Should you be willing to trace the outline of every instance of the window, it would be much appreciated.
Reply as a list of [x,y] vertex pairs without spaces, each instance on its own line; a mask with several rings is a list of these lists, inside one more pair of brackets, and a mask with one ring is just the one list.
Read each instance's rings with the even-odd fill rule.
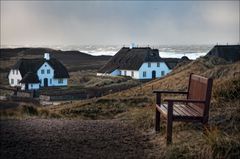
[[165,75],[165,71],[161,71],[161,76],[164,76]]
[[160,62],[157,62],[157,67],[160,67]]
[[124,71],[124,75],[126,76],[127,75],[127,71]]
[[47,69],[47,74],[50,74],[50,69]]
[[18,75],[18,70],[16,70],[16,75]]
[[15,70],[13,70],[13,74],[15,74]]
[[41,73],[42,74],[44,74],[44,70],[42,68]]
[[31,84],[31,88],[33,88],[33,84]]
[[149,67],[151,67],[151,63],[149,61],[148,66]]
[[143,72],[143,77],[146,77],[146,71]]
[[47,67],[47,65],[44,66]]
[[21,83],[20,82],[19,78],[17,81],[17,84]]
[[52,84],[52,79],[50,79],[50,84]]
[[122,73],[122,71],[120,71],[120,76]]
[[58,84],[62,84],[63,83],[63,79],[58,79]]
[[11,79],[11,84],[14,84],[14,79]]
[[132,71],[131,74],[132,77],[134,77],[134,71]]

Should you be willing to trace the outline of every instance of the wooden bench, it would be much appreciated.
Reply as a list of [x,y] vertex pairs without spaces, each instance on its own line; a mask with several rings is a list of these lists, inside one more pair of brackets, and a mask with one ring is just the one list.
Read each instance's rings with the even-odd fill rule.
[[[164,91],[158,90],[152,91],[157,94],[156,95],[156,112],[155,129],[157,132],[160,131],[160,117],[161,113],[166,119],[167,117],[167,144],[171,143],[172,141],[172,125],[173,121],[197,122],[201,122],[203,125],[207,125],[209,116],[209,107],[210,103],[212,86],[213,80],[210,78],[206,78],[198,75],[192,74],[190,74],[189,81],[188,90],[187,92],[181,91]],[[167,99],[163,100],[168,103],[166,104],[161,104],[161,95],[166,93],[173,94],[184,94],[187,96],[186,99]]]

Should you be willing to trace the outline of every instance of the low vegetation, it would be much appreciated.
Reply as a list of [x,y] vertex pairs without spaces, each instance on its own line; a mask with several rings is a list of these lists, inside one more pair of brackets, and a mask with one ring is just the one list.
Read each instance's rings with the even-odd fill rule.
[[[240,118],[240,76],[239,72],[240,68],[240,62],[230,64],[221,59],[212,57],[204,57],[178,67],[164,78],[154,80],[142,85],[137,85],[127,90],[115,93],[99,98],[95,98],[73,103],[56,106],[52,106],[44,108],[40,107],[20,107],[21,111],[1,111],[1,117],[6,116],[12,117],[16,115],[20,116],[24,115],[30,117],[35,116],[48,118],[55,117],[90,119],[118,119],[139,129],[150,136],[150,141],[154,146],[151,152],[149,152],[150,156],[158,156],[161,158],[202,158],[237,158],[240,154],[240,138],[239,134],[240,128],[239,124]],[[165,145],[165,125],[166,120],[161,120],[161,130],[160,134],[154,134],[155,97],[151,90],[155,89],[176,90],[186,90],[189,75],[191,72],[205,76],[214,78],[211,106],[210,110],[209,129],[204,131],[201,124],[185,123],[174,123],[173,132],[173,143],[170,147]],[[97,86],[102,87],[126,82],[121,77],[117,78],[112,82],[107,78],[100,79],[88,75],[88,76],[79,78],[79,83],[85,82],[85,86]],[[16,112],[21,114],[14,114]]]

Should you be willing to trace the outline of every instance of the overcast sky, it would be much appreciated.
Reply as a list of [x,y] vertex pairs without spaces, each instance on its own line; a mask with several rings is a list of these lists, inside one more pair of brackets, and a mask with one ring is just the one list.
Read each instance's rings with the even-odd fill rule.
[[125,1],[121,2],[107,1],[93,1],[89,2],[81,1],[52,1],[48,2],[44,1],[9,1],[1,1],[1,45],[68,45],[101,44],[105,45],[112,44],[122,45],[123,44],[129,44],[133,42],[140,45],[183,44],[213,44],[220,43],[224,44],[229,43],[239,43],[239,1],[207,1],[203,2],[199,1],[195,2],[191,1],[154,1],[150,2],[142,1]]

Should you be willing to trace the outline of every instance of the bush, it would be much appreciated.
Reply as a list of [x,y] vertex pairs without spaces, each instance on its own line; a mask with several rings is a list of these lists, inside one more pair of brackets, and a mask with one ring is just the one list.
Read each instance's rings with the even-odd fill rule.
[[24,105],[22,106],[21,106],[20,110],[22,114],[28,115],[31,116],[37,116],[38,115],[38,111],[36,107],[32,106]]

